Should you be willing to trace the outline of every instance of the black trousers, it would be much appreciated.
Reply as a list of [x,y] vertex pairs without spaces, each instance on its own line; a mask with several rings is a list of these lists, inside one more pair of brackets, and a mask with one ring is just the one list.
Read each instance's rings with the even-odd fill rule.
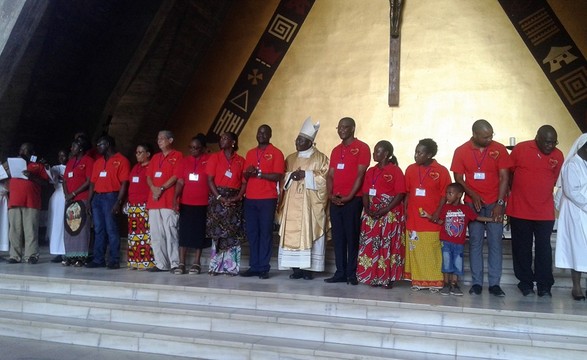
[[[521,289],[532,289],[535,281],[538,290],[550,290],[554,282],[552,267],[552,250],[550,239],[555,221],[528,220],[512,217],[510,217],[512,240],[512,251],[514,271],[516,277],[519,281],[518,287]],[[534,262],[532,249],[534,244]]]
[[338,206],[331,203],[330,212],[332,235],[334,242],[336,271],[334,276],[340,278],[356,277],[356,273],[361,219],[361,214],[363,206],[361,197],[355,197],[354,199],[342,206]]

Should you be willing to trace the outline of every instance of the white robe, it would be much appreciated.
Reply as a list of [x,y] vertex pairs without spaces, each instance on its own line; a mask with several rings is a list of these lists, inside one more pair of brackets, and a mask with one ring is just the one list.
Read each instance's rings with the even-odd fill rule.
[[49,175],[51,181],[54,186],[55,190],[49,200],[47,226],[47,238],[49,239],[50,247],[50,254],[55,255],[65,255],[64,238],[64,225],[65,203],[65,198],[63,190],[63,177],[65,169],[65,165],[56,165],[50,168]]
[[8,201],[5,184],[0,183],[0,251],[9,251],[9,234],[8,211]]
[[[291,268],[298,268],[318,272],[324,271],[325,261],[325,246],[326,240],[325,236],[329,226],[327,211],[328,198],[326,192],[326,174],[328,170],[328,157],[312,147],[310,150],[289,155],[286,160],[287,170],[286,169],[284,192],[278,215],[280,226],[280,243],[278,255],[278,269],[283,270]],[[294,181],[290,178],[293,171],[298,169],[305,170],[305,179],[301,181]]]
[[563,167],[561,174],[562,186],[562,195],[560,203],[555,256],[555,266],[559,268],[572,269],[582,272],[587,272],[587,162],[577,155],[575,155],[567,161]]

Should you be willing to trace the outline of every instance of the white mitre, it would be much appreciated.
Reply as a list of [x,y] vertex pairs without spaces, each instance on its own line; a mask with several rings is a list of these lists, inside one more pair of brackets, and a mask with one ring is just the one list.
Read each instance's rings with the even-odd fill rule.
[[314,141],[318,131],[320,127],[320,123],[313,124],[311,116],[304,121],[299,136],[305,137],[313,142]]

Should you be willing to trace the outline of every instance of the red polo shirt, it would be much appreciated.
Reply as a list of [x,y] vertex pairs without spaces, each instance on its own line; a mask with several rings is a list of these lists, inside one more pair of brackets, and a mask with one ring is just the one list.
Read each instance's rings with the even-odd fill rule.
[[507,215],[528,220],[554,220],[555,216],[553,194],[553,190],[564,160],[562,152],[556,148],[548,155],[543,154],[539,149],[534,140],[522,142],[516,145],[511,153],[513,177],[511,188],[511,192],[506,211]]
[[[247,153],[245,161],[245,170],[250,166],[260,169],[262,173],[274,173],[285,174],[285,162],[283,153],[277,148],[270,143],[266,148],[262,150],[257,147],[250,150]],[[246,195],[247,199],[270,199],[277,198],[277,183],[272,181],[255,177],[250,177],[247,182]]]
[[118,192],[120,189],[123,182],[128,180],[130,169],[130,163],[121,153],[114,153],[106,162],[104,157],[98,158],[94,163],[91,181],[94,185],[94,191],[98,193]]
[[[350,193],[358,173],[358,165],[369,166],[371,159],[371,154],[369,146],[365,143],[355,138],[352,143],[348,145],[340,144],[335,147],[331,152],[329,168],[334,170],[332,193],[335,195],[345,196]],[[362,196],[363,194],[361,187],[355,196]]]
[[210,154],[203,154],[196,158],[192,156],[188,156],[183,159],[182,163],[178,168],[177,177],[183,179],[184,184],[180,200],[181,204],[199,206],[203,206],[208,205],[208,199],[209,189],[207,179],[206,168]]
[[240,189],[243,181],[243,174],[245,159],[235,152],[230,159],[227,159],[222,150],[210,155],[206,168],[206,172],[208,176],[214,177],[214,182],[217,187],[223,187],[236,189]]
[[407,229],[418,231],[439,231],[439,225],[433,223],[426,218],[419,217],[419,209],[421,208],[430,214],[433,214],[439,206],[441,198],[445,197],[446,188],[451,182],[451,178],[448,169],[434,161],[427,167],[421,165],[413,164],[407,167],[405,175],[407,195]]
[[[75,191],[89,178],[91,179],[93,171],[94,159],[90,156],[86,154],[81,157],[80,159],[74,158],[68,160],[64,174],[64,185],[68,193]],[[80,193],[76,193],[76,195],[73,199],[74,201],[83,200],[87,200],[89,193],[87,188],[86,190]]]
[[[147,168],[147,177],[150,178],[153,185],[158,188],[162,186],[172,177],[177,174],[177,167],[180,166],[183,157],[182,153],[173,149],[165,156],[161,151],[153,156]],[[154,200],[152,196],[148,196],[147,207],[149,209],[172,209],[175,192],[175,184],[165,190],[164,190],[158,200]]]
[[140,163],[136,163],[132,169],[129,176],[128,201],[132,204],[145,204],[148,200],[150,189],[147,183],[147,177],[146,175],[148,164],[144,166]]
[[[9,184],[9,189],[10,191],[8,199],[8,207],[11,208],[20,207],[37,209],[41,210],[41,186],[32,180],[17,178],[11,178]],[[27,171],[46,181],[49,179],[48,175],[43,165],[38,163],[29,162],[27,165]]]
[[[499,171],[502,169],[509,169],[511,166],[511,161],[506,148],[500,143],[493,141],[482,151],[474,147],[472,139],[457,148],[454,153],[451,167],[451,171],[464,175],[465,181],[468,187],[479,194],[485,204],[492,204],[498,200],[499,190]],[[479,173],[484,175],[485,179],[475,179],[475,173]],[[472,202],[471,198],[466,194],[464,202]]]
[[385,194],[393,196],[406,192],[405,179],[404,175],[399,167],[393,164],[387,164],[382,170],[377,166],[369,168],[366,173],[362,188],[362,192],[365,194],[369,194],[369,189],[374,188],[377,192],[377,196],[381,194]]

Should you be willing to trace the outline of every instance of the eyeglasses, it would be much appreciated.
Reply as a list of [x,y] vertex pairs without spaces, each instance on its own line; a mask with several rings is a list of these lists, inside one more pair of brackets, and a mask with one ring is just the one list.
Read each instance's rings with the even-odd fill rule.
[[97,145],[97,147],[108,146],[108,143],[102,142],[98,143],[97,143],[96,147]]

